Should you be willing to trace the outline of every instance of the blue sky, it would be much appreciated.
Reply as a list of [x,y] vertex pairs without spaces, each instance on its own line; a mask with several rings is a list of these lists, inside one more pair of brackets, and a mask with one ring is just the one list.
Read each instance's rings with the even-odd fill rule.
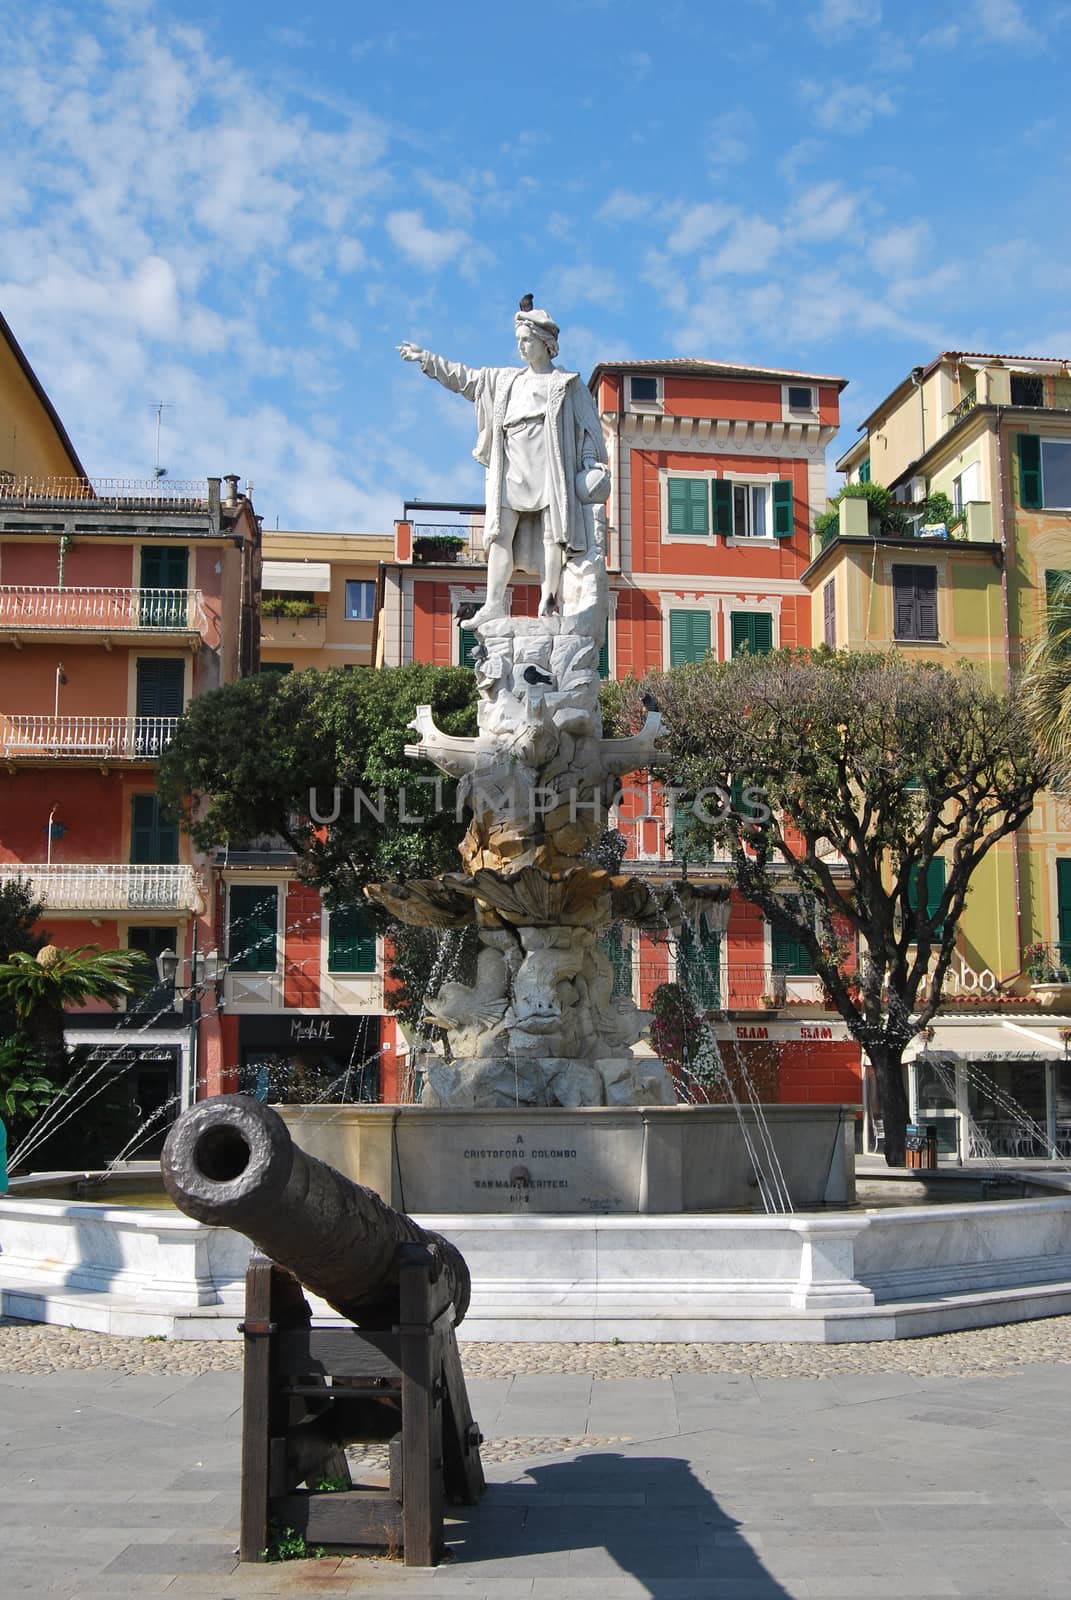
[[914,365],[947,348],[1071,356],[1071,159],[1066,130],[1071,4],[1064,0],[668,0],[542,0],[541,6],[412,0],[405,7],[296,1],[6,0],[0,13],[6,104],[0,124],[0,303],[93,474],[144,478],[155,464],[155,403],[165,401],[160,459],[177,479],[235,470],[252,482],[265,525],[385,532],[407,497],[479,498],[471,409],[401,363],[393,347],[404,337],[475,364],[513,361],[512,311],[529,289],[563,326],[561,364],[588,373],[597,360],[688,355],[805,369],[848,377],[838,454],[872,406]]

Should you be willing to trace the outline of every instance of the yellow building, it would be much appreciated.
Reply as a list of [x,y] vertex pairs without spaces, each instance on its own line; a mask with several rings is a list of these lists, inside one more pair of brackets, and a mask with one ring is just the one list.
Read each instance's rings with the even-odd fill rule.
[[373,634],[378,603],[380,563],[393,558],[394,541],[392,536],[282,531],[263,533],[263,567],[261,575],[261,669],[277,671],[373,665]]
[[0,483],[12,484],[24,479],[75,479],[87,482],[86,473],[55,409],[5,319],[0,314]]
[[[840,648],[897,650],[950,665],[969,660],[998,688],[1010,684],[1031,641],[1045,625],[1046,597],[1057,574],[1071,572],[1071,371],[1063,360],[945,352],[925,367],[916,367],[861,425],[861,436],[837,463],[852,484],[873,481],[890,489],[901,514],[897,536],[885,536],[864,499],[841,499],[836,526],[815,539],[803,580],[812,593],[812,641]],[[1071,804],[1046,793],[1017,837],[997,845],[974,880],[933,1041],[915,1041],[909,1087],[913,1115],[937,1120],[945,1149],[961,1155],[1071,1153],[1071,1068],[1064,1039],[1071,1013]],[[931,496],[947,495],[952,516],[937,522]]]

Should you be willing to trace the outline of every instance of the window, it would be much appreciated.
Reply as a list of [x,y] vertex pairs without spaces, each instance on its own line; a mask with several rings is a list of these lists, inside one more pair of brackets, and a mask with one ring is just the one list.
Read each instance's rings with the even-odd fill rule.
[[631,935],[618,923],[601,936],[599,943],[602,952],[610,961],[614,970],[612,995],[632,997],[633,988],[633,951]]
[[1027,509],[1053,508],[1058,509],[1071,509],[1071,440],[1044,439],[1034,434],[1019,434],[1018,439],[1018,451],[1020,482],[1020,504]]
[[[694,798],[679,796],[674,805],[669,840],[674,863],[711,864],[719,859],[719,846],[707,838],[697,836],[702,825],[694,810]],[[717,815],[719,807],[717,797],[708,795],[704,803],[709,816]]]
[[1043,407],[1045,403],[1042,375],[1030,374],[1012,373],[1010,377],[1010,390],[1011,404],[1015,406],[1034,407]]
[[677,534],[706,536],[710,531],[709,501],[710,491],[708,478],[669,478],[667,482],[668,500],[668,530],[670,534]]
[[607,679],[610,675],[610,661],[609,638],[610,622],[608,617],[604,631],[602,643],[599,651],[597,667],[600,678]]
[[791,537],[793,530],[793,487],[790,480],[750,484],[732,481],[718,480],[715,484],[715,495],[729,500],[730,526],[723,526],[724,517],[719,518],[715,531],[729,533],[736,539],[752,538]]
[[142,546],[140,565],[139,626],[144,627],[184,627],[187,623],[188,548],[163,545]]
[[293,663],[289,663],[277,661],[261,662],[261,674],[269,674],[280,677],[294,670]]
[[139,951],[146,955],[151,963],[151,988],[126,1000],[126,1013],[147,1017],[155,1016],[163,1010],[173,1008],[175,997],[175,981],[165,984],[160,981],[156,964],[158,957],[166,951],[176,952],[178,948],[178,931],[176,926],[135,925],[128,929],[126,939],[128,948]]
[[861,462],[858,472],[858,482],[863,483],[871,482],[871,465],[870,458],[868,457]]
[[952,480],[952,499],[955,512],[961,515],[968,503],[980,500],[980,464],[976,461],[965,466],[963,471]]
[[711,619],[709,611],[670,611],[670,667],[703,661],[711,650]]
[[[945,889],[946,879],[946,863],[942,858],[936,857],[929,862],[926,873],[924,915],[928,921],[935,916]],[[910,868],[908,884],[908,903],[910,912],[913,917],[918,904],[919,888],[919,868],[917,863]],[[936,924],[933,931],[934,937],[941,938],[943,931],[943,921]]]
[[277,960],[278,888],[268,885],[243,885],[231,884],[228,893],[228,948],[229,970],[237,972],[275,972]]
[[460,628],[458,632],[458,663],[463,666],[474,667],[473,652],[478,648],[479,640],[475,630]]
[[1057,925],[1060,961],[1062,965],[1071,966],[1071,858],[1061,858],[1056,861],[1057,875]]
[[[810,976],[815,974],[814,962],[808,950],[795,935],[776,926],[771,927],[771,965],[773,970],[791,976]],[[800,896],[785,896],[786,903],[794,915],[800,911],[802,901]]]
[[[179,859],[179,831],[177,823],[162,814],[158,796],[154,793],[138,793],[131,796],[131,820],[130,863],[136,865],[176,865]],[[130,895],[132,903],[137,897],[137,886],[132,884]],[[158,884],[154,887],[153,896],[155,900],[163,886]]]
[[628,379],[630,401],[633,406],[646,406],[657,405],[661,402],[660,385],[658,377],[654,376],[633,376]]
[[731,650],[733,658],[746,652],[753,655],[773,651],[773,616],[767,612],[733,612],[730,619],[731,629]]
[[1062,659],[1066,653],[1071,653],[1071,642],[1066,637],[1071,621],[1071,572],[1050,569],[1045,571],[1047,628],[1051,637],[1064,633],[1064,643],[1057,648]]
[[135,748],[138,756],[157,757],[168,743],[170,732],[166,719],[181,717],[184,707],[185,664],[182,659],[137,658],[135,693]]
[[373,619],[375,600],[375,581],[347,579],[345,583],[345,619],[366,621]]
[[787,391],[787,403],[790,411],[800,411],[810,413],[815,409],[813,389],[809,386],[803,386],[789,385]]
[[335,973],[375,973],[377,958],[375,930],[364,908],[359,906],[348,906],[330,911],[328,942],[328,971]]
[[830,579],[823,588],[824,643],[831,648],[836,648],[836,602],[835,579]]
[[690,995],[700,1010],[720,1008],[721,1000],[720,967],[720,936],[709,928],[706,915],[702,914],[698,921],[698,931],[686,922],[682,924],[677,950],[677,981]]
[[894,565],[892,569],[894,602],[894,638],[898,640],[934,640],[938,639],[937,616],[937,568],[926,566]]

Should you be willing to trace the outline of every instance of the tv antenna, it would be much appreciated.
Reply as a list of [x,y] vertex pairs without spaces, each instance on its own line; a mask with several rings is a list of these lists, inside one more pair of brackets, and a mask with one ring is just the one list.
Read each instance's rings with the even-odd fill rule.
[[154,478],[159,479],[167,476],[168,467],[160,465],[160,453],[162,418],[163,409],[171,409],[174,403],[170,402],[156,402],[152,408],[156,417],[154,469]]

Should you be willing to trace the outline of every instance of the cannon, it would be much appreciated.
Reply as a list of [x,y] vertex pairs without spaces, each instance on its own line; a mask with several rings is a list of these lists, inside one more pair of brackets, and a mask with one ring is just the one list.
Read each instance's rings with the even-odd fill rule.
[[[278,1113],[249,1097],[234,1094],[202,1101],[177,1118],[160,1160],[165,1187],[178,1208],[197,1220],[243,1232],[257,1247],[246,1276],[244,1373],[240,1553],[245,1562],[266,1558],[272,1526],[302,1533],[311,1544],[402,1549],[407,1564],[431,1565],[442,1551],[444,1500],[472,1505],[484,1491],[479,1432],[471,1417],[454,1331],[468,1308],[471,1278],[457,1247],[385,1204],[379,1196],[299,1149]],[[354,1487],[345,1445],[388,1440],[389,1484]],[[315,1323],[300,1286],[312,1291],[354,1326]]]
[[465,1260],[454,1246],[387,1205],[374,1191],[355,1183],[295,1145],[283,1120],[269,1107],[246,1095],[225,1095],[202,1101],[179,1117],[170,1130],[161,1157],[162,1178],[169,1195],[180,1210],[204,1223],[232,1228],[248,1236],[262,1253],[291,1272],[302,1284],[355,1324],[373,1326],[398,1319],[398,1247],[407,1243],[427,1246],[438,1259],[454,1311],[454,1325],[461,1323],[470,1302],[470,1279]]

